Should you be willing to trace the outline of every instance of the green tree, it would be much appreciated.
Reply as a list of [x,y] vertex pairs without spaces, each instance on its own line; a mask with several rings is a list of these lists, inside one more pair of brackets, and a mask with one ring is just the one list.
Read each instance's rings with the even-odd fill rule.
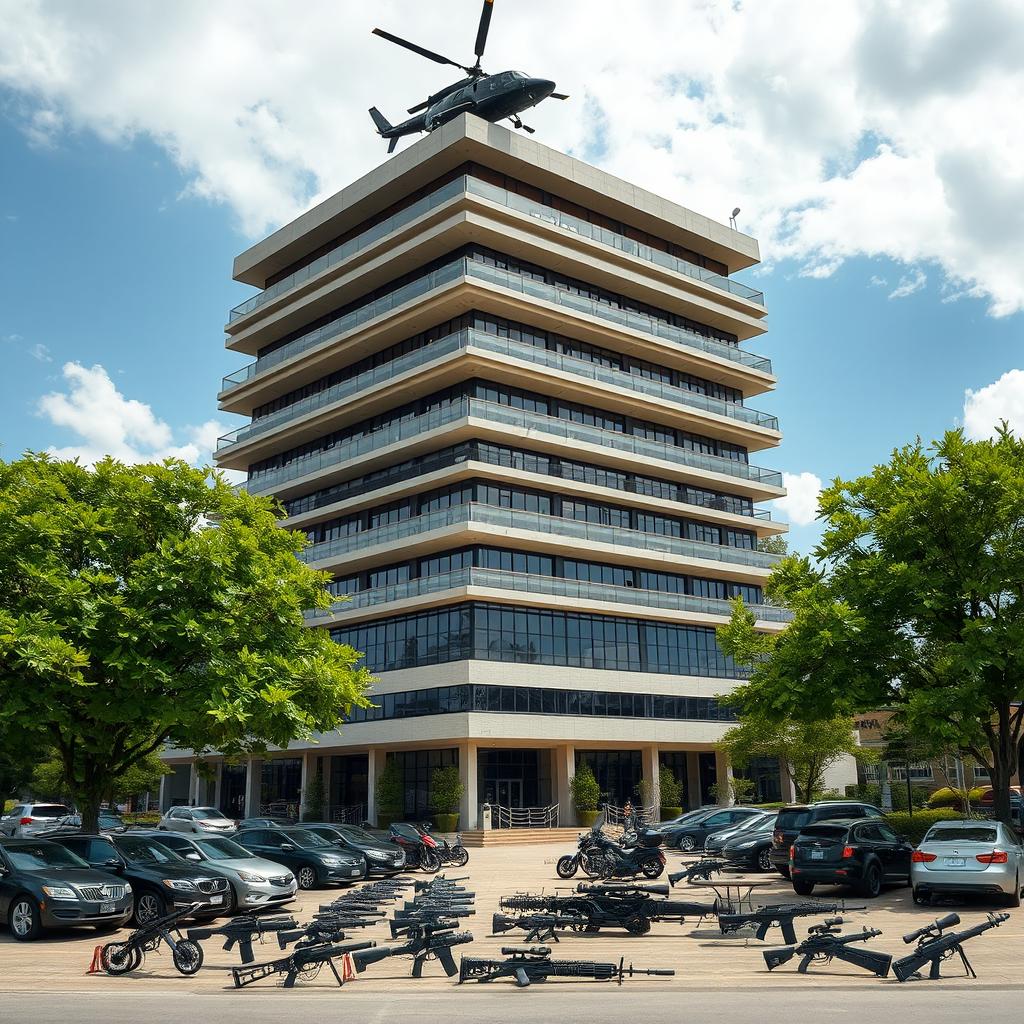
[[[726,732],[719,745],[728,755],[730,762],[742,770],[754,759],[760,757],[777,758],[787,769],[794,782],[798,800],[806,802],[822,791],[824,774],[828,767],[845,755],[861,755],[865,752],[857,746],[849,717],[809,721],[765,715],[755,708],[738,712],[739,724]],[[736,694],[743,695],[746,688],[741,688]],[[751,783],[747,792],[754,791]]]
[[395,757],[388,757],[383,769],[378,776],[375,787],[375,797],[379,814],[396,817],[403,813],[405,804],[404,777],[401,769]]
[[256,752],[338,726],[350,707],[365,704],[367,677],[352,649],[334,644],[326,631],[306,628],[302,610],[329,606],[326,577],[295,558],[306,542],[301,534],[278,528],[276,503],[234,490],[215,471],[194,469],[179,461],[130,467],[108,458],[91,468],[30,453],[14,463],[0,463],[0,656],[0,729],[17,734],[21,745],[54,750],[63,767],[65,787],[79,805],[85,827],[95,827],[98,808],[118,780],[164,745],[233,754]]
[[836,481],[819,498],[824,535],[816,551],[817,567],[804,558],[785,558],[774,570],[766,588],[770,598],[793,608],[795,620],[777,637],[755,632],[749,612],[737,604],[730,625],[721,632],[724,646],[754,670],[743,694],[744,706],[770,717],[807,716],[820,719],[884,707],[894,707],[901,725],[916,737],[971,755],[990,772],[997,817],[1010,820],[1009,783],[1018,766],[1024,702],[1024,444],[1004,426],[993,439],[971,442],[954,430],[928,448],[919,442],[893,452],[889,462],[853,481]]
[[597,809],[600,802],[601,790],[591,767],[586,761],[582,761],[570,781],[570,790],[574,806],[577,811],[588,811]]
[[18,798],[31,782],[33,770],[33,751],[30,746],[19,742],[16,730],[4,727],[4,723],[0,720],[0,811],[8,798]]
[[303,795],[304,820],[312,822],[323,821],[326,813],[326,791],[322,768],[319,757],[317,759],[316,769],[307,784],[307,791]]
[[[128,768],[121,775],[110,778],[109,788],[101,799],[111,805],[123,802],[144,792],[156,792],[159,788],[161,778],[171,771],[160,758],[158,753],[154,752]],[[31,787],[36,796],[42,798],[73,798],[73,794],[66,780],[64,762],[54,751],[49,758],[36,766],[32,774]]]
[[431,776],[430,793],[430,800],[431,808],[436,812],[442,814],[452,814],[457,813],[465,791],[465,786],[460,779],[458,766],[450,765],[434,769]]
[[659,801],[661,806],[668,807],[682,807],[682,786],[671,769],[662,764],[659,770]]
[[788,542],[784,536],[778,535],[759,539],[757,543],[758,550],[781,555],[785,555],[789,554]]

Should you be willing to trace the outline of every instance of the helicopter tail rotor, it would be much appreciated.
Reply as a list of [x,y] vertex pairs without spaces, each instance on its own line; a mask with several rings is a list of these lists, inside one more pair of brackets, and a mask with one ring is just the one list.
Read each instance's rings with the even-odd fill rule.
[[387,135],[392,131],[394,126],[386,119],[376,107],[371,107],[369,110],[370,115],[373,120],[378,132],[382,137],[389,138],[389,143],[388,154],[392,154],[397,145],[398,139],[396,135],[391,136]]

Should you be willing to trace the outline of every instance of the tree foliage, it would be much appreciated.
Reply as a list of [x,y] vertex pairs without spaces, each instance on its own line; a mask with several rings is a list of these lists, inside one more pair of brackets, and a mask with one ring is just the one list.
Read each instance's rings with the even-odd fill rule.
[[305,544],[303,535],[278,528],[276,503],[234,490],[211,470],[196,470],[179,461],[130,467],[106,458],[93,469],[31,454],[0,469],[0,578],[0,729],[15,733],[22,748],[55,749],[87,827],[95,823],[96,810],[116,780],[164,745],[233,754],[256,752],[338,726],[349,707],[363,703],[368,677],[352,649],[334,644],[326,632],[305,627],[302,610],[329,606],[325,574],[313,571],[295,557]]
[[375,796],[379,813],[391,816],[400,815],[404,809],[405,798],[403,773],[395,757],[386,758],[385,764],[377,778],[375,788]]
[[[161,778],[171,771],[160,758],[158,753],[154,752],[128,768],[122,774],[109,777],[109,788],[101,799],[112,806],[146,792],[154,793],[159,790]],[[31,788],[36,797],[42,799],[74,799],[74,793],[66,777],[65,764],[55,751],[50,757],[36,766],[32,773]]]
[[749,612],[737,605],[730,625],[722,631],[723,647],[754,670],[742,694],[744,705],[770,717],[826,718],[884,707],[895,707],[899,721],[915,737],[971,755],[991,773],[997,816],[1009,821],[1009,782],[1017,768],[1024,703],[1024,444],[1004,426],[993,439],[973,442],[953,430],[929,448],[919,442],[893,452],[889,462],[852,481],[835,481],[819,498],[825,528],[814,566],[805,558],[786,558],[774,569],[766,590],[770,599],[791,606],[796,618],[779,637],[756,633]]
[[430,803],[433,810],[440,814],[452,814],[457,813],[465,791],[465,786],[460,779],[458,766],[450,765],[442,767],[435,768],[431,774],[430,795]]
[[595,810],[600,806],[601,790],[591,767],[588,762],[582,760],[570,782],[570,790],[574,806],[577,811],[584,811]]

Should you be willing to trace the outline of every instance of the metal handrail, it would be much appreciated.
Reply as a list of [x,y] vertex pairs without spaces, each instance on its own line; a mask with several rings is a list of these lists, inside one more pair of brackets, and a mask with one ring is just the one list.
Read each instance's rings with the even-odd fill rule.
[[490,804],[492,815],[492,829],[531,828],[557,828],[559,820],[559,803],[548,806],[521,808],[516,808],[495,804]]

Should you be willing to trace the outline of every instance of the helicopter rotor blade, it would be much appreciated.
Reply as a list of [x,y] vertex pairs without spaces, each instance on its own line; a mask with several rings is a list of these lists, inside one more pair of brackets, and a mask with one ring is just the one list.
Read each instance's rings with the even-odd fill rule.
[[459,63],[386,31],[378,28],[373,28],[372,33],[437,63],[450,65],[466,71],[470,70]]
[[550,94],[550,98],[554,98],[560,100],[566,100],[569,98],[569,94],[554,92]]
[[407,112],[409,114],[414,114],[422,110],[427,108],[429,105],[429,101],[424,101],[408,109]]
[[476,66],[479,68],[486,43],[491,19],[493,12],[493,0],[484,0],[474,50],[477,60]]

